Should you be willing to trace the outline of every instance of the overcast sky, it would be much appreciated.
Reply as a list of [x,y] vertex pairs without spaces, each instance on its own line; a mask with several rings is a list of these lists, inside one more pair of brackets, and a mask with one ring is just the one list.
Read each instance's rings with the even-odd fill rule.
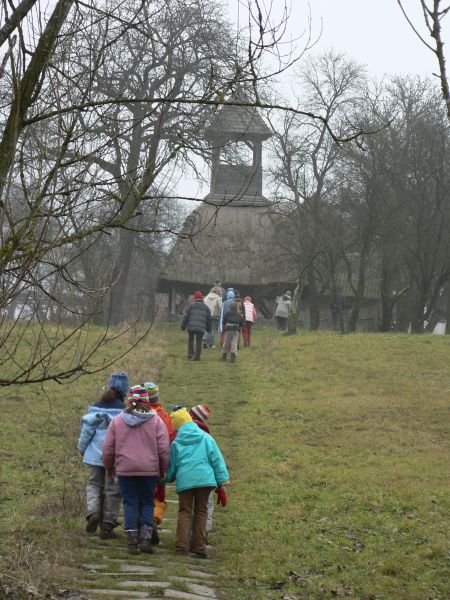
[[[299,37],[308,27],[308,17],[311,12],[313,38],[317,38],[322,31],[319,41],[310,52],[314,54],[333,49],[344,53],[366,66],[369,75],[381,79],[384,75],[407,74],[417,74],[424,77],[429,76],[439,83],[432,75],[438,70],[436,57],[424,46],[411,29],[404,17],[396,0],[309,0],[286,0],[291,3],[291,8],[286,39]],[[245,26],[249,18],[245,7],[247,0],[222,0],[231,21],[237,24],[239,14],[241,28]],[[428,41],[429,35],[424,26],[419,0],[404,0],[403,4],[415,26]],[[196,181],[183,178],[184,193],[191,196],[203,196],[208,190],[206,185],[199,189]],[[295,88],[293,81],[284,74],[277,88],[289,101],[290,97],[289,87]],[[273,18],[282,17],[285,0],[284,0],[273,0]],[[444,32],[444,42],[448,43],[447,50],[450,65],[450,14]],[[271,0],[260,0],[261,4],[268,6]],[[205,173],[209,172],[205,164]],[[302,41],[296,43],[301,47]]]
[[[316,53],[332,48],[345,53],[367,66],[368,73],[381,78],[385,73],[392,74],[411,73],[423,75],[429,75],[437,70],[435,57],[417,38],[406,21],[396,0],[309,0],[286,0],[292,3],[288,29],[291,36],[296,37],[307,28],[308,13],[310,9],[312,20],[312,29],[316,37],[322,29],[320,40],[312,52]],[[403,4],[412,20],[424,35],[428,37],[427,32],[424,27],[419,0],[404,0]],[[245,24],[246,15],[242,5],[242,0],[225,0],[231,19],[235,21],[238,13],[238,3],[241,2],[240,14],[241,26]],[[283,13],[284,0],[273,0],[273,13],[275,17]],[[448,44],[448,52],[450,52],[450,15],[448,16],[449,25],[444,32]],[[271,0],[261,0],[267,6]]]

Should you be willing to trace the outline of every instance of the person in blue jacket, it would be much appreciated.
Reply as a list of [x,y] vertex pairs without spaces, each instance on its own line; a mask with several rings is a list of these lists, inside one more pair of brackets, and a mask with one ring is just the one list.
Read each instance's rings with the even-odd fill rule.
[[219,318],[219,323],[218,330],[221,334],[221,344],[223,348],[225,336],[225,332],[224,327],[223,320],[225,316],[230,309],[231,305],[235,302],[235,293],[233,288],[228,288],[226,295],[226,299],[227,300],[223,301]]
[[83,462],[89,466],[89,476],[86,487],[87,520],[86,529],[87,533],[95,533],[100,523],[100,538],[105,539],[117,537],[113,530],[118,524],[117,519],[121,503],[121,497],[117,482],[115,477],[108,477],[102,461],[102,448],[108,427],[113,418],[122,412],[125,407],[124,400],[129,390],[129,382],[127,372],[115,372],[111,376],[99,401],[88,407],[88,413],[81,418],[81,431],[77,447],[83,457]]
[[[170,416],[177,432],[177,436],[171,445],[169,468],[164,482],[170,483],[176,480],[176,489],[179,499],[179,507],[176,536],[176,553],[187,554],[189,550],[198,558],[206,558],[208,499],[212,490],[217,488],[218,494],[224,496],[223,484],[229,481],[229,477],[225,462],[218,446],[213,437],[201,429],[193,421],[188,411],[184,406],[173,410]],[[190,535],[191,524],[192,528],[191,540]]]

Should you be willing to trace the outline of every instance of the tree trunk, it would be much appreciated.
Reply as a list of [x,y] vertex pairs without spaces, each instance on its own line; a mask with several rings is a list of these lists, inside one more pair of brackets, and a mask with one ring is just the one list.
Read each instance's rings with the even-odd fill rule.
[[11,108],[0,143],[0,194],[3,193],[9,171],[13,163],[16,152],[18,138],[23,126],[24,119],[35,98],[36,89],[40,84],[41,79],[51,58],[56,41],[73,4],[73,0],[59,0],[55,7],[43,32],[23,77],[20,82],[11,104]]
[[309,309],[310,317],[310,331],[314,331],[319,329],[320,325],[320,304],[318,291],[317,289],[316,278],[313,265],[311,264],[307,269],[307,281],[309,296],[310,305]]
[[122,322],[131,316],[125,312],[126,304],[128,274],[133,256],[133,252],[136,234],[132,231],[121,229],[119,233],[119,249],[117,261],[116,275],[111,292],[111,303],[109,319],[110,325],[116,325]]
[[348,323],[348,328],[347,328],[349,332],[355,332],[362,304],[364,299],[365,289],[366,265],[366,256],[365,251],[361,254],[359,263],[358,274],[358,279],[357,288],[351,312]]
[[446,288],[446,316],[447,320],[445,329],[445,333],[446,335],[450,335],[450,282],[448,282]]
[[297,328],[300,310],[300,306],[302,291],[303,287],[298,283],[294,292],[292,306],[288,316],[287,335],[293,335],[297,333]]

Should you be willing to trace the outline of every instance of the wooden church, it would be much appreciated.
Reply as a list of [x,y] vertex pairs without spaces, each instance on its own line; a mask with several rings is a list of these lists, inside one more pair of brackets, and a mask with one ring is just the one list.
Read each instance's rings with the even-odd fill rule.
[[271,316],[273,300],[276,294],[295,287],[295,274],[287,272],[277,254],[277,246],[273,241],[275,233],[270,208],[270,203],[262,194],[262,154],[263,142],[271,136],[270,130],[255,108],[236,105],[224,105],[217,112],[205,132],[211,151],[211,175],[210,192],[185,221],[180,238],[176,242],[159,275],[159,292],[168,294],[169,314],[175,314],[181,310],[188,296],[198,289],[207,294],[215,280],[219,279],[224,287],[232,287],[239,290],[241,296],[250,295],[265,316]]

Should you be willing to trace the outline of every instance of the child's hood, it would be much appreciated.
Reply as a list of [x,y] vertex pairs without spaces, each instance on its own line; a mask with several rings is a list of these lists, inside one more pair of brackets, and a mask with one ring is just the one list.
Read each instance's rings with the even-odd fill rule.
[[82,418],[82,422],[100,429],[104,428],[105,430],[109,425],[113,418],[122,412],[122,409],[110,409],[101,408],[94,406],[88,406],[88,413]]
[[176,439],[177,444],[185,446],[194,445],[199,443],[207,434],[200,429],[196,423],[192,422],[187,422],[178,429],[178,433]]
[[128,426],[133,427],[137,427],[148,421],[158,414],[152,410],[147,413],[134,411],[130,413],[124,412],[122,414],[122,419]]

